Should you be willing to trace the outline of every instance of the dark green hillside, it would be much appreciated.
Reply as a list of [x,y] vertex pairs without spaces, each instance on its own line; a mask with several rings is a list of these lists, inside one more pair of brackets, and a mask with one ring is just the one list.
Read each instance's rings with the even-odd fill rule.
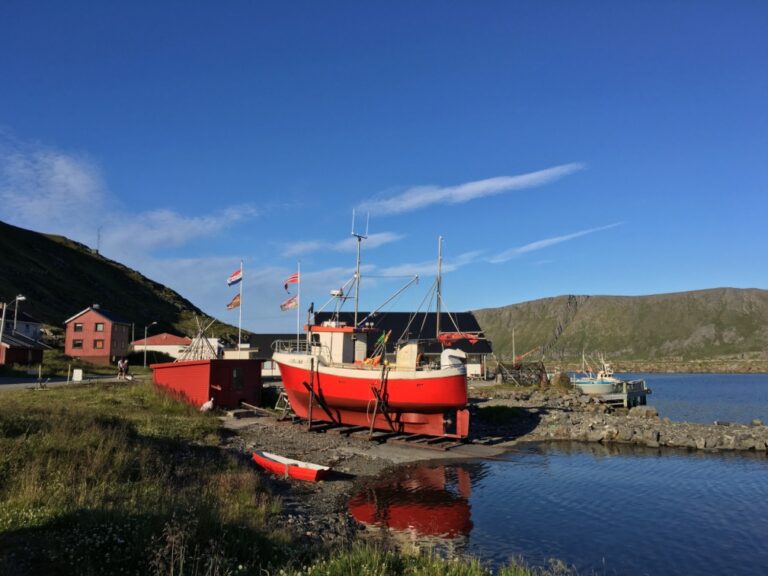
[[[143,337],[143,327],[153,321],[158,321],[157,331],[169,331],[193,335],[196,330],[195,314],[203,315],[198,308],[174,291],[123,265],[95,253],[86,246],[60,236],[42,234],[16,227],[0,222],[0,301],[10,300],[18,294],[23,294],[28,298],[22,305],[22,309],[41,321],[52,326],[62,326],[65,320],[92,304],[97,303],[136,325],[136,338]],[[236,328],[218,323],[214,331],[217,336],[236,333]]]
[[614,358],[629,360],[675,360],[680,361],[729,358],[764,359],[768,356],[768,290],[719,288],[689,292],[632,297],[604,296],[563,296],[516,304],[500,308],[479,310],[475,314],[484,331],[493,341],[495,350],[511,360],[512,353],[512,328],[515,327],[515,350],[518,355],[537,346],[543,346],[546,358],[571,360],[580,357],[583,349],[590,353],[603,352]]

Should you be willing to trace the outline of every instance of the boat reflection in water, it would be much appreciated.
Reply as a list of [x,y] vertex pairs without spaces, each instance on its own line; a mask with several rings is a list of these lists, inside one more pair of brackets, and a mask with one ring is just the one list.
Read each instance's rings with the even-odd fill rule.
[[399,469],[385,478],[367,486],[351,498],[348,510],[356,520],[370,527],[389,528],[395,536],[404,534],[411,543],[427,542],[433,539],[456,541],[465,541],[471,531],[472,525],[469,498],[471,494],[470,472],[463,467],[438,465],[429,466],[419,465]]

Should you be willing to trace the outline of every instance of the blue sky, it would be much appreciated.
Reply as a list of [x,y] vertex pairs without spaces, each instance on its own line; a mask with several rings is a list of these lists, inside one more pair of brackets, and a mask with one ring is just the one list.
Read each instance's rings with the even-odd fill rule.
[[244,327],[256,331],[291,331],[296,318],[278,307],[286,295],[281,282],[302,262],[302,301],[321,303],[352,274],[351,211],[370,212],[370,238],[363,246],[364,282],[360,308],[373,308],[404,283],[407,273],[420,273],[420,283],[392,304],[396,310],[414,309],[433,279],[438,235],[444,235],[445,303],[456,312],[563,294],[648,294],[724,286],[768,288],[766,221],[768,214],[768,2],[254,2],[10,2],[0,3],[0,219],[18,226],[66,235],[94,247],[101,227],[101,253],[168,285],[219,319],[236,323],[238,315],[223,308],[234,292],[224,280],[245,259]]

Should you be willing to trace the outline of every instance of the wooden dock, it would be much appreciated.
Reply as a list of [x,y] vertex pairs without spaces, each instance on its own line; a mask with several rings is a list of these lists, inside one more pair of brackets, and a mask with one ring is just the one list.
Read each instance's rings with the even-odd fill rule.
[[647,396],[651,394],[652,390],[647,387],[644,380],[634,380],[630,381],[623,381],[618,385],[621,389],[609,394],[603,394],[599,395],[600,400],[609,405],[616,407],[633,408],[631,407],[647,404]]

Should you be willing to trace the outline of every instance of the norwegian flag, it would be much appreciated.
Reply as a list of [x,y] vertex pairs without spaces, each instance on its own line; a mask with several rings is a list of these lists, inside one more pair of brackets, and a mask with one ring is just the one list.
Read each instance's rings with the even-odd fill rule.
[[300,275],[298,272],[293,274],[285,281],[284,286],[284,287],[287,293],[288,290],[288,285],[294,283],[298,283],[300,280]]
[[227,285],[230,286],[234,285],[238,283],[242,280],[242,268],[240,268],[229,276],[227,280]]
[[293,296],[285,300],[280,306],[280,310],[285,311],[297,308],[298,304],[297,297]]

